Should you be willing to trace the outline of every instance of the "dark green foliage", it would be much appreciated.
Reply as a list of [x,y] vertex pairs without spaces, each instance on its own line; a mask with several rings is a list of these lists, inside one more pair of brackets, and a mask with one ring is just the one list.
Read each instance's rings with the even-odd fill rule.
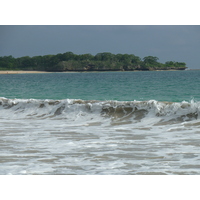
[[168,68],[175,69],[184,70],[186,67],[186,63],[182,62],[168,61],[165,63],[165,66]]
[[99,53],[94,56],[90,54],[77,55],[71,52],[66,52],[66,53],[54,55],[37,56],[31,57],[27,56],[18,58],[16,58],[9,56],[0,57],[0,70],[27,70],[50,71],[122,71],[145,70],[182,70],[186,69],[186,64],[182,62],[169,61],[164,64],[158,62],[158,58],[153,56],[148,56],[143,58],[143,60],[139,57],[132,54],[114,54],[107,52]]

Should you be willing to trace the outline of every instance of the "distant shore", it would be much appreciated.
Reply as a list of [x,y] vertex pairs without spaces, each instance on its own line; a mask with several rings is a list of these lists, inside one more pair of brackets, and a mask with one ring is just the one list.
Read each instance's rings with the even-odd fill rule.
[[30,71],[16,70],[17,71],[11,70],[0,70],[0,74],[28,74],[39,73],[37,74],[42,73],[75,73],[80,71],[65,71],[61,72],[57,71],[58,72],[44,71],[33,71],[35,70]]
[[[16,70],[17,71],[11,70],[0,70],[0,74],[25,74],[40,73],[71,73],[84,72],[88,73],[89,72],[111,72],[113,71],[108,70],[109,71],[103,70],[105,71],[98,70],[100,71],[94,70],[96,71],[62,71],[58,72],[60,71],[55,72],[47,71],[33,71],[35,70],[30,71]],[[171,69],[173,70],[148,70],[151,71],[181,71],[179,70],[175,70]],[[133,72],[136,71],[134,72],[141,71],[147,71],[145,70],[129,70]],[[200,69],[187,69],[190,70],[200,70]],[[118,71],[114,71],[113,72],[117,72]]]
[[12,70],[13,72],[18,70],[21,71],[34,71],[34,73],[38,73],[33,70],[39,71],[52,72],[92,72],[96,71],[100,72],[105,71],[103,72],[116,71],[145,71],[168,70],[183,70],[187,69],[186,63],[182,62],[170,61],[163,63],[158,62],[159,58],[154,56],[147,56],[142,59],[134,54],[113,54],[109,52],[97,53],[96,55],[86,54],[77,55],[72,52],[64,52],[66,53],[61,53],[54,55],[48,55],[40,56],[42,55],[32,57],[26,56],[15,58],[12,55],[8,56],[0,57],[0,70]]
[[23,74],[36,73],[49,73],[51,72],[43,71],[21,71],[23,70],[16,71],[12,71],[6,70],[8,71],[0,71],[0,74]]

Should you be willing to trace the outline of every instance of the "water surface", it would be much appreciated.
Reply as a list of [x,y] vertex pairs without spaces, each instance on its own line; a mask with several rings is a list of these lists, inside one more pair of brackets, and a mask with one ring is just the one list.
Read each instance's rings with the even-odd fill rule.
[[200,108],[199,79],[200,71],[161,71],[159,72],[115,72],[93,73],[63,73],[41,74],[10,74],[0,75],[0,153],[0,174],[127,174],[131,175],[146,174],[200,174],[200,158],[199,154],[200,134],[200,121],[199,116]]

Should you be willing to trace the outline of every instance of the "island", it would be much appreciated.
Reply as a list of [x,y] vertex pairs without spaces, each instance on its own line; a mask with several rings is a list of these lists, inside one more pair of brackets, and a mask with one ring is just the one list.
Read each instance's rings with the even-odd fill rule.
[[65,53],[60,53],[56,55],[51,55],[37,56],[31,57],[27,56],[16,58],[12,56],[8,56],[0,57],[0,70],[15,71],[20,70],[27,71],[64,72],[68,72],[72,71],[76,72],[95,71],[144,71],[167,70],[186,70],[186,63],[182,62],[168,61],[164,63],[158,62],[158,58],[154,56],[147,56],[142,59],[134,54],[114,54],[107,52],[99,53],[95,55],[87,54],[82,54],[78,55],[71,52],[67,52]]

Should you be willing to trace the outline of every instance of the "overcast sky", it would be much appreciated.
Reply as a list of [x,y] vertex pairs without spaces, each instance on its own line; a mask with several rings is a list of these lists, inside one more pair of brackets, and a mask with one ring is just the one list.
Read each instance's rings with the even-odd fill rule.
[[15,57],[45,55],[63,53],[70,51],[76,54],[82,54],[89,53],[93,55],[103,52],[110,52],[114,54],[122,53],[133,54],[142,58],[146,56],[155,56],[159,58],[159,62],[174,61],[185,62],[188,68],[193,69],[197,68],[200,69],[200,26],[185,25],[181,26],[176,25],[172,26],[164,25],[150,26],[140,25],[142,26],[135,25],[123,26],[109,25],[105,26],[101,25],[82,26],[77,25],[73,26],[68,25],[46,26],[40,25],[42,26],[6,26],[0,25],[0,56],[6,56],[11,55]]

